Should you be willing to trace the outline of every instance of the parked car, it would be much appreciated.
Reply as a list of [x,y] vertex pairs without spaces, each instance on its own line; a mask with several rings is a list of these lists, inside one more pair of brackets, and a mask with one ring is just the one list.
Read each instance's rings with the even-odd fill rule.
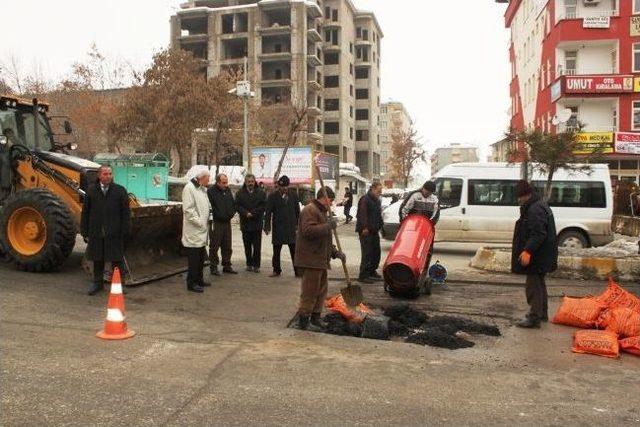
[[[520,167],[503,163],[461,163],[447,166],[434,177],[442,211],[436,230],[436,241],[465,242],[511,243],[514,226],[519,214],[515,187],[520,175]],[[551,196],[549,202],[555,217],[560,246],[571,247],[585,247],[605,245],[614,240],[611,225],[613,210],[613,196],[608,165],[593,164],[591,173],[560,170],[554,176]],[[399,201],[383,211],[384,226],[382,235],[389,240],[394,240],[399,227],[399,208],[403,201]],[[539,194],[543,194],[546,177],[534,172],[532,182]]]

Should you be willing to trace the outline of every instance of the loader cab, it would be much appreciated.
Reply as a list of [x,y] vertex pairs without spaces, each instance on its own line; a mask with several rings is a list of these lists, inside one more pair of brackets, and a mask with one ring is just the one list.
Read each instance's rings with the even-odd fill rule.
[[[55,144],[50,124],[47,116],[48,106],[47,104],[40,103],[35,106],[29,101],[16,98],[4,96],[0,98],[0,132],[6,139],[6,145],[21,144],[33,150],[46,151],[54,151]],[[39,144],[36,148],[36,140]]]

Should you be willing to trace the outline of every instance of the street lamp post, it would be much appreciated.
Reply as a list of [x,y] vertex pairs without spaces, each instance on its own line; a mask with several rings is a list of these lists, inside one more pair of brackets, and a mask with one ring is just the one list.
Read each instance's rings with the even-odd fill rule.
[[230,93],[234,93],[243,100],[244,117],[243,122],[244,122],[243,137],[243,166],[247,172],[249,170],[250,164],[249,157],[248,124],[249,106],[249,99],[254,97],[255,93],[251,91],[251,85],[248,79],[248,58],[244,58],[243,80],[236,82],[236,88],[231,90]]

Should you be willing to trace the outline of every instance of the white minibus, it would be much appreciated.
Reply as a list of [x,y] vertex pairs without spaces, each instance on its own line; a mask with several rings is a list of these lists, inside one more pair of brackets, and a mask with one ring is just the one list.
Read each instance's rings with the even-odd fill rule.
[[[444,167],[434,178],[441,207],[441,216],[436,228],[436,241],[465,242],[511,243],[514,226],[519,216],[519,210],[515,189],[520,176],[520,166],[503,163],[460,163]],[[590,172],[559,170],[554,176],[549,203],[554,213],[560,246],[569,247],[585,247],[606,245],[614,239],[611,226],[613,210],[613,196],[608,165],[593,164]],[[383,236],[389,240],[394,240],[399,227],[399,210],[402,200],[386,208],[383,213]],[[531,181],[539,194],[543,193],[546,177],[536,172],[534,167]]]

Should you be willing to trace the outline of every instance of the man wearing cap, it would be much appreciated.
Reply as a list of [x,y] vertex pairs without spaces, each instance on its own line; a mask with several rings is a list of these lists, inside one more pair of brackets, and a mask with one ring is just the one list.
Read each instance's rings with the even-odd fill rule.
[[[272,260],[273,272],[270,277],[278,277],[282,274],[281,259],[281,251],[283,245],[288,245],[292,261],[295,266],[296,234],[300,212],[299,200],[295,192],[289,191],[290,179],[286,176],[282,176],[277,182],[277,189],[268,197],[265,214],[264,230],[267,235],[272,232],[273,256]],[[298,276],[297,270],[295,275]]]
[[516,223],[514,232],[512,250],[512,271],[517,274],[526,275],[526,296],[530,309],[525,319],[517,323],[517,326],[524,328],[539,328],[541,322],[548,320],[548,298],[545,280],[545,275],[557,270],[558,250],[558,244],[554,216],[547,202],[535,193],[531,185],[525,180],[517,182],[516,193],[520,207],[520,217]]
[[204,292],[204,286],[210,286],[210,284],[203,281],[203,271],[206,254],[206,247],[209,239],[209,223],[210,203],[207,194],[207,187],[211,176],[207,169],[203,169],[184,187],[182,195],[183,209],[183,226],[182,243],[185,248],[188,260],[187,289],[192,292],[199,293]]
[[328,289],[327,274],[331,259],[340,259],[346,262],[346,256],[332,245],[332,232],[337,226],[337,221],[334,217],[328,218],[327,214],[336,194],[329,188],[319,190],[316,199],[303,208],[300,216],[296,247],[295,264],[302,272],[301,293],[297,317],[299,329],[317,331],[324,329],[326,325],[321,319],[321,315]]

